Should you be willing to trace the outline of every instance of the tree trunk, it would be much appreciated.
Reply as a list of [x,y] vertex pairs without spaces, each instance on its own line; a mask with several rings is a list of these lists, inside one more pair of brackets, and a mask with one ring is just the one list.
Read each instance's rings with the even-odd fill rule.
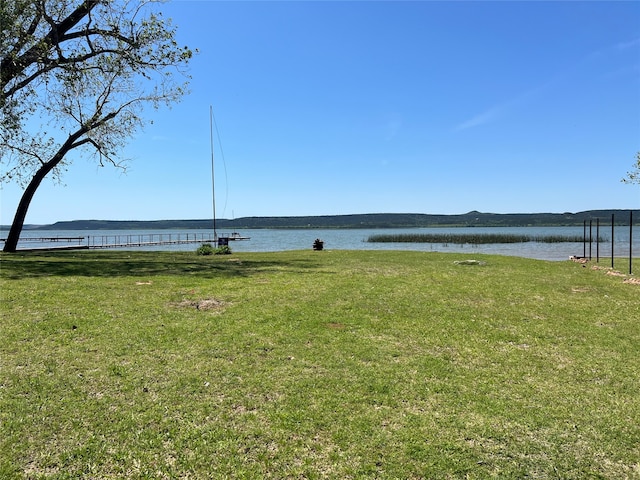
[[[4,246],[3,251],[9,253],[15,253],[17,248],[17,244],[24,225],[25,218],[29,207],[35,193],[42,181],[63,159],[68,152],[86,142],[86,140],[78,140],[91,129],[86,125],[84,125],[68,137],[64,143],[51,159],[43,164],[35,173],[25,190],[18,205],[14,219]],[[100,122],[95,122],[94,127],[115,117],[115,113],[111,113],[103,118]]]
[[47,162],[37,171],[25,190],[20,200],[8,235],[3,248],[3,252],[15,253],[17,248],[17,244],[24,225],[24,223],[28,209],[35,193],[42,181],[50,171],[54,168],[57,163]]

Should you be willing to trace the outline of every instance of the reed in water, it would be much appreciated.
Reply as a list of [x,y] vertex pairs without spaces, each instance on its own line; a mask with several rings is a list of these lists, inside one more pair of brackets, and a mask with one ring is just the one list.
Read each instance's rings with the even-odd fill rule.
[[[475,245],[482,244],[516,243],[536,242],[543,243],[560,243],[564,242],[575,243],[579,243],[583,242],[583,237],[578,235],[539,235],[517,234],[483,233],[409,233],[407,234],[378,234],[369,236],[366,242],[379,243],[427,243],[450,244],[471,244]],[[597,239],[592,240],[604,242],[608,240],[601,237]]]

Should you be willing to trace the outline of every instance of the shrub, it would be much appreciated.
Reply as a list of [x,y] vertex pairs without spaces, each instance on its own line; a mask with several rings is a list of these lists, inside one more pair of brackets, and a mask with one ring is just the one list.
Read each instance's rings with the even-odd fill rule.
[[196,250],[196,254],[205,256],[214,254],[214,249],[212,245],[208,243],[204,244],[203,244]]
[[211,244],[207,243],[202,245],[196,250],[196,254],[205,256],[208,255],[216,255],[231,254],[232,252],[229,246],[225,245],[214,248]]

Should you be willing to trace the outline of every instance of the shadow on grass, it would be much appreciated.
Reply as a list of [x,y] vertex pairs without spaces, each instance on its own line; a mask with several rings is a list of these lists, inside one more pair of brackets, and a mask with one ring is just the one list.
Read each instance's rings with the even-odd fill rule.
[[10,254],[1,254],[0,259],[0,276],[6,279],[18,279],[38,277],[73,276],[104,277],[131,276],[161,276],[186,275],[210,278],[248,276],[276,270],[305,272],[318,267],[317,262],[307,258],[294,259],[260,258],[251,260],[241,259],[235,256],[199,256],[191,252],[169,252],[93,251],[37,252]]

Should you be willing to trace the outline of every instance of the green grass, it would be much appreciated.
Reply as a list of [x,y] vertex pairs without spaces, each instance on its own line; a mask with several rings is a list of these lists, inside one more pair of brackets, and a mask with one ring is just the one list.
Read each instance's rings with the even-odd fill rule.
[[[374,243],[418,243],[463,244],[472,244],[476,245],[483,244],[517,243],[535,242],[544,243],[561,243],[565,242],[576,243],[583,243],[583,237],[578,235],[541,235],[519,234],[489,233],[410,233],[406,234],[377,234],[369,236],[367,241]],[[606,242],[605,238],[599,238],[599,242]]]
[[[549,262],[500,256],[444,254],[431,252],[311,251],[203,256],[194,253],[90,251],[0,255],[0,478],[473,478],[640,478],[640,342],[639,285],[622,282],[626,278],[570,262]],[[454,264],[467,259],[479,259],[481,265]]]

